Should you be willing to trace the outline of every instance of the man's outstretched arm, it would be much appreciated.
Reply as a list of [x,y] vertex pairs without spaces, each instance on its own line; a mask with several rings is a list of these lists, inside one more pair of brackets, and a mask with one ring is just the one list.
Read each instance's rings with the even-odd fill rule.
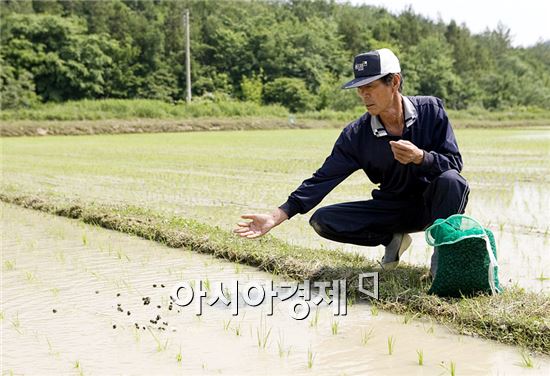
[[291,194],[286,202],[269,214],[247,214],[240,217],[244,219],[251,219],[253,222],[240,222],[234,232],[243,237],[252,239],[263,235],[279,224],[299,213],[304,214],[314,207],[335,187],[352,173],[357,170],[359,166],[354,157],[351,145],[347,134],[343,131],[335,144],[331,154],[325,161],[321,168],[314,173],[312,177],[306,180]]

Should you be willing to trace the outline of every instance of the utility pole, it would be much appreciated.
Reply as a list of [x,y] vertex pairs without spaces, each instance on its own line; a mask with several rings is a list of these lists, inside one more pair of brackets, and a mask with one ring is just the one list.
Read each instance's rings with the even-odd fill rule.
[[186,60],[185,58],[186,68],[186,87],[187,93],[186,98],[186,102],[189,103],[191,102],[191,77],[190,54],[190,40],[189,15],[189,11],[190,10],[186,9],[183,16],[183,22],[185,29],[186,40],[185,41],[185,50],[186,50],[185,54]]

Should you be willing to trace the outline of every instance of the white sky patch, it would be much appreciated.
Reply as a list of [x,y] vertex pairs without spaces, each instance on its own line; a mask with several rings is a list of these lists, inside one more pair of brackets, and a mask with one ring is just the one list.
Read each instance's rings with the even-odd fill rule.
[[507,0],[503,1],[491,0],[464,0],[460,1],[424,0],[338,0],[339,4],[348,2],[354,5],[370,5],[383,6],[394,14],[398,14],[411,4],[415,13],[420,14],[433,20],[441,19],[447,23],[453,19],[459,24],[465,23],[472,33],[478,34],[488,29],[495,30],[499,22],[511,29],[512,45],[516,47],[521,46],[526,47],[531,46],[540,41],[550,40],[550,0],[520,0],[513,1]]

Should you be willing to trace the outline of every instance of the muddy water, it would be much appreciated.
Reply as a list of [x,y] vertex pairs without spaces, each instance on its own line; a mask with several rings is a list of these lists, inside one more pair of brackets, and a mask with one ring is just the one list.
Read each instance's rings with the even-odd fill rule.
[[[347,316],[333,316],[331,307],[321,306],[315,323],[317,308],[303,321],[294,320],[288,312],[294,300],[274,301],[274,316],[267,316],[267,304],[256,307],[246,306],[242,300],[238,316],[231,316],[231,308],[219,303],[212,306],[203,304],[203,316],[196,316],[192,307],[170,306],[170,289],[179,282],[198,279],[215,285],[216,281],[261,282],[275,278],[269,274],[181,249],[172,249],[134,237],[82,224],[78,222],[8,205],[2,205],[2,372],[18,374],[281,374],[447,374],[453,362],[458,374],[541,374],[550,370],[550,357],[535,356],[535,369],[522,368],[519,349],[491,342],[452,334],[446,329],[427,320],[415,320],[372,310],[366,303],[349,306]],[[393,355],[388,355],[388,337],[394,340]],[[417,349],[424,353],[424,365],[419,367]],[[313,359],[308,368],[308,353]],[[265,338],[265,347],[257,343]],[[285,281],[274,279],[276,285]],[[337,334],[331,333],[337,325]]]

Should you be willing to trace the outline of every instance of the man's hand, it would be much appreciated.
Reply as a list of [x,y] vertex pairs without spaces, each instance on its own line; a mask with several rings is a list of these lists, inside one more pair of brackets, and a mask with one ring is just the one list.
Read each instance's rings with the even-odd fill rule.
[[405,140],[401,140],[397,141],[390,141],[390,146],[396,160],[403,164],[413,163],[418,165],[422,163],[424,155],[424,152],[409,141]]
[[240,217],[244,219],[251,219],[251,222],[238,222],[238,228],[234,229],[234,233],[237,233],[240,237],[244,237],[251,239],[262,236],[268,232],[274,227],[278,225],[285,220],[289,218],[284,211],[279,208],[270,214],[245,214]]

